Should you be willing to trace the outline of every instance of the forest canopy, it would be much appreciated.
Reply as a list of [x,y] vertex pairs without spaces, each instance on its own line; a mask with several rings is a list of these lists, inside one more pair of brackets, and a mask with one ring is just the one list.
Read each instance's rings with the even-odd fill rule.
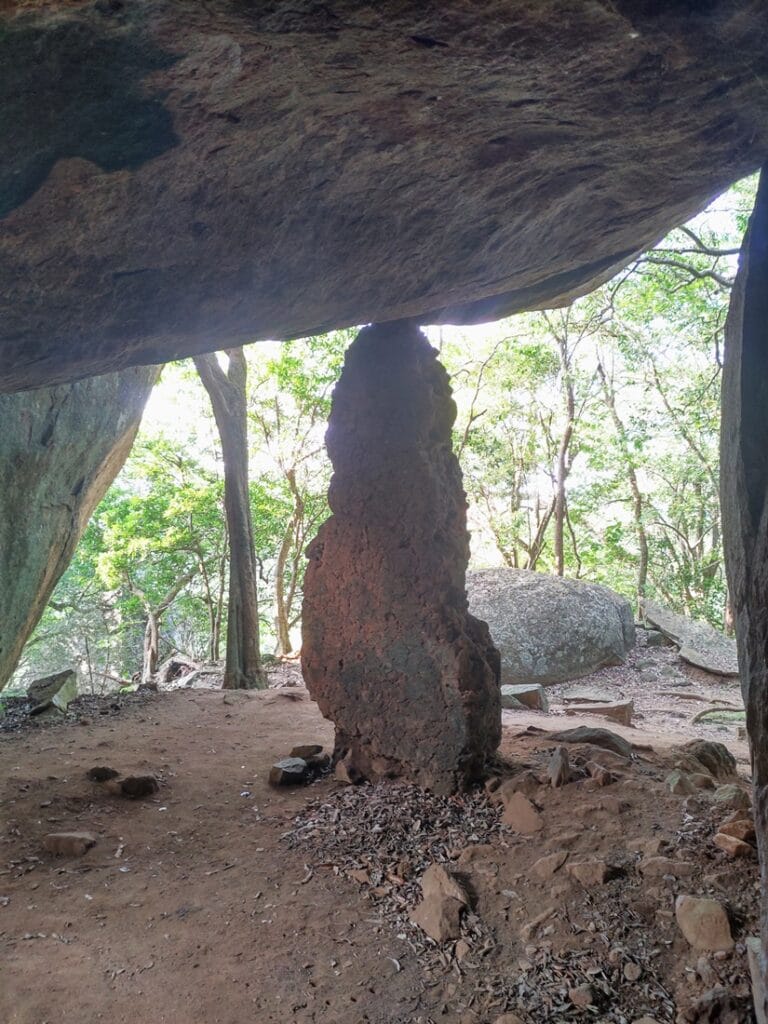
[[[536,569],[606,584],[634,601],[647,596],[720,627],[729,625],[718,494],[719,403],[725,317],[741,239],[754,198],[756,182],[748,178],[717,198],[706,212],[672,233],[603,287],[563,309],[530,313],[473,328],[443,327],[426,329],[451,376],[458,412],[453,439],[467,490],[473,569],[497,565]],[[149,615],[157,617],[161,658],[178,651],[196,660],[220,660],[226,631],[228,549],[220,443],[207,395],[191,360],[166,366],[148,405],[139,436],[124,469],[97,509],[25,652],[14,682],[74,663],[96,692],[127,683],[141,670],[143,638]],[[322,443],[334,388],[354,329],[290,342],[267,342],[247,346],[250,498],[258,571],[263,651],[283,656],[298,646],[305,547],[329,513],[326,496],[331,469]]]

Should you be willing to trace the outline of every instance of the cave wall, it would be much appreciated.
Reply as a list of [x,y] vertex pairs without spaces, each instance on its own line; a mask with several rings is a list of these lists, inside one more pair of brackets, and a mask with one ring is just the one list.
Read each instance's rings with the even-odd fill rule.
[[90,516],[126,460],[140,423],[143,410],[159,371],[151,367],[131,369],[81,382],[11,395],[0,395],[0,689],[8,682],[55,586],[68,565]]
[[768,157],[768,3],[764,0],[716,0],[659,4],[644,0],[382,0],[374,5],[356,0],[95,0],[10,0],[0,6],[0,102],[13,129],[0,159],[0,391],[36,386],[260,339],[298,336],[340,326],[414,316],[419,322],[488,320],[586,292]]

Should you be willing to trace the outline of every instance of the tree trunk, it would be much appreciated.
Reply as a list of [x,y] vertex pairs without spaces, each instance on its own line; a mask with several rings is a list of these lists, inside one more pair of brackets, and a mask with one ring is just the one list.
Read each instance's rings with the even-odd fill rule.
[[246,387],[247,365],[242,348],[228,350],[229,366],[225,375],[214,353],[195,357],[194,361],[202,381],[209,395],[221,440],[225,471],[225,505],[230,547],[229,599],[224,687],[234,689],[259,688],[265,685],[260,659],[257,590],[257,568],[253,538],[248,483],[247,411]]
[[610,413],[616,432],[622,458],[624,462],[632,498],[634,521],[639,550],[637,574],[637,609],[640,613],[643,599],[646,595],[649,557],[648,540],[644,522],[644,498],[640,489],[635,464],[632,458],[624,423],[621,419],[616,408],[615,393],[604,372],[602,365],[598,363],[597,372],[603,387],[604,399]]
[[565,564],[565,546],[564,541],[567,511],[566,482],[570,470],[569,453],[576,416],[575,393],[571,374],[567,335],[556,336],[558,346],[565,402],[566,424],[559,444],[556,467],[556,486],[554,510],[554,550],[557,575],[563,577]]
[[768,168],[764,168],[751,221],[742,247],[741,258],[726,325],[721,444],[721,498],[727,574],[735,618],[740,671],[751,747],[754,809],[761,878],[762,975],[765,982],[768,950]]
[[143,644],[142,679],[142,685],[152,685],[154,676],[158,666],[159,654],[159,624],[158,617],[152,609],[148,609]]

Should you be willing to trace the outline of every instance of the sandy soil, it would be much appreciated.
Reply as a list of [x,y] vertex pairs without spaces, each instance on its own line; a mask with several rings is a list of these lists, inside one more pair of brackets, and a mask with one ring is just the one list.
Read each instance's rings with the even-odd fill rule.
[[[359,851],[367,828],[372,852],[382,840],[365,807],[411,806],[399,787],[352,790],[329,778],[299,789],[271,789],[266,780],[271,763],[299,742],[331,743],[332,732],[302,688],[254,693],[183,689],[70,724],[20,730],[0,736],[1,825],[0,870],[0,1020],[12,1024],[241,1024],[245,1022],[430,1023],[482,1024],[512,1010],[528,1023],[553,1020],[633,1021],[646,1012],[661,1024],[677,1019],[748,1021],[744,937],[756,928],[757,873],[755,861],[730,862],[710,844],[716,818],[705,795],[684,801],[665,792],[663,776],[676,759],[667,746],[685,739],[677,729],[616,729],[642,746],[632,764],[618,767],[616,784],[598,791],[581,782],[540,793],[545,829],[532,838],[486,826],[469,804],[458,804],[458,832],[441,848],[461,866],[475,902],[462,945],[434,946],[406,919],[427,846],[405,842],[401,879],[391,872],[385,885]],[[733,953],[700,958],[679,934],[672,912],[676,892],[704,892],[729,905],[737,944]],[[581,724],[576,720],[530,713],[506,713],[502,753],[515,766],[543,767],[553,746],[545,730]],[[564,873],[539,883],[529,870],[539,856],[566,849],[571,859],[600,856],[617,866],[617,878],[596,891],[588,891]],[[119,800],[85,779],[85,770],[99,764],[159,777],[160,793],[141,801]],[[636,837],[666,842],[666,855],[696,864],[694,877],[647,879],[639,870]],[[42,851],[46,832],[87,829],[98,837],[97,845],[81,858],[56,858]],[[736,1016],[680,1016],[720,983],[732,994]],[[569,1003],[568,989],[587,981],[595,987],[595,1005],[583,1010]],[[403,835],[430,831],[428,806]],[[746,750],[730,730],[726,737],[745,766]],[[622,972],[629,961],[640,967],[640,978],[629,982]]]

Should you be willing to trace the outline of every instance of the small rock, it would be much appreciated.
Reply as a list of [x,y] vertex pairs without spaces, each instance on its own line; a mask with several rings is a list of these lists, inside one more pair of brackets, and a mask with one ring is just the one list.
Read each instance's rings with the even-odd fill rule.
[[691,862],[658,856],[654,856],[642,860],[639,865],[640,874],[647,878],[662,878],[666,876],[671,876],[677,878],[683,878],[692,876],[697,868]]
[[102,766],[95,766],[86,771],[86,777],[91,781],[98,783],[102,783],[118,777],[120,773],[116,770],[110,767]]
[[497,855],[497,849],[490,844],[484,844],[478,843],[468,846],[461,850],[457,859],[457,864],[461,866],[468,866],[479,860],[488,858],[492,858]]
[[698,789],[715,789],[715,780],[709,775],[704,773],[694,772],[689,775],[688,777],[692,785]]
[[548,768],[548,775],[552,788],[558,788],[564,786],[570,781],[571,775],[571,771],[568,752],[564,746],[560,746],[555,749],[550,760]]
[[130,776],[123,779],[109,779],[104,784],[104,788],[114,795],[118,795],[130,799],[138,799],[155,794],[159,789],[158,781],[154,776],[149,775],[145,776]]
[[295,785],[304,782],[307,776],[308,766],[304,758],[294,757],[289,757],[276,762],[272,767],[269,774],[269,783],[275,786]]
[[96,837],[90,833],[84,832],[63,832],[61,833],[52,833],[45,836],[43,840],[43,845],[46,851],[55,855],[70,856],[81,856],[97,842]]
[[734,756],[724,744],[711,740],[697,739],[684,744],[681,749],[688,755],[694,758],[704,767],[706,771],[717,779],[726,780],[736,776],[736,762]]
[[502,822],[521,834],[532,834],[542,829],[544,821],[534,805],[522,792],[515,791],[505,801]]
[[582,1008],[590,1007],[594,1001],[594,995],[591,986],[587,985],[581,985],[577,987],[569,989],[568,994],[568,998],[573,1005]]
[[441,864],[431,864],[421,878],[422,902],[410,912],[410,920],[419,927],[433,940],[440,943],[459,938],[460,934],[460,920],[462,911],[469,903],[467,893],[458,881]]
[[599,859],[592,859],[576,862],[570,862],[567,866],[568,873],[586,888],[604,884],[619,873],[617,868]]
[[289,758],[295,758],[307,761],[323,753],[323,746],[319,744],[304,744],[295,746],[290,750]]
[[612,784],[616,782],[617,778],[614,774],[602,765],[593,761],[589,761],[584,765],[592,780],[596,783],[598,787],[604,787]]
[[529,874],[538,880],[543,881],[551,879],[567,860],[568,856],[568,851],[557,851],[559,852],[544,856],[535,861],[529,870]]
[[582,726],[554,733],[550,738],[556,742],[565,743],[583,743],[605,748],[627,758],[631,757],[632,751],[631,743],[617,734],[607,729]]
[[548,712],[549,708],[548,701],[544,688],[537,684],[520,684],[514,685],[506,684],[501,687],[502,707],[512,707],[504,701],[511,700],[528,708]]
[[660,853],[665,844],[661,838],[657,837],[640,837],[626,841],[626,848],[632,852],[639,852],[645,857],[655,857]]
[[619,817],[623,813],[629,809],[631,805],[626,801],[615,795],[607,795],[601,797],[599,801],[599,807],[603,810],[615,817]]
[[469,944],[466,940],[460,939],[456,944],[454,952],[457,960],[461,961],[465,959],[467,955],[471,952],[471,948]]
[[626,980],[632,982],[638,981],[642,974],[642,969],[637,963],[630,961],[625,964],[623,968],[623,974]]
[[710,988],[717,983],[717,976],[709,960],[705,955],[698,958],[696,966],[696,972],[705,987]]
[[347,785],[356,785],[358,780],[357,774],[346,760],[342,759],[337,762],[334,771],[334,776],[337,781]]
[[607,718],[624,726],[630,726],[634,710],[633,701],[629,701],[615,702],[608,704],[583,704],[566,706],[565,711],[566,716],[579,716],[594,715]]
[[515,792],[520,792],[529,797],[533,796],[542,786],[542,780],[536,773],[530,770],[525,770],[504,781],[494,796],[500,802],[505,804]]
[[696,787],[692,782],[688,774],[682,771],[675,769],[666,776],[665,785],[669,792],[674,795],[683,796],[688,796],[696,793]]
[[[65,711],[69,703],[77,697],[77,673],[72,669],[67,669],[61,672],[34,681],[27,687],[27,696],[31,702],[45,710],[52,704],[60,711]],[[36,713],[37,709],[33,708],[30,714]]]
[[718,830],[719,834],[731,836],[746,843],[754,843],[756,839],[755,827],[753,821],[745,818],[741,818],[736,820],[723,822]]
[[713,844],[733,858],[738,858],[751,857],[755,855],[755,849],[747,843],[733,836],[723,833],[719,833],[714,836]]
[[713,794],[712,799],[715,804],[722,808],[728,808],[736,810],[749,810],[751,806],[751,802],[748,794],[738,785],[734,783],[718,786]]
[[734,944],[726,909],[716,900],[685,895],[677,896],[675,907],[675,915],[678,925],[686,939],[693,948],[705,951],[731,950]]

